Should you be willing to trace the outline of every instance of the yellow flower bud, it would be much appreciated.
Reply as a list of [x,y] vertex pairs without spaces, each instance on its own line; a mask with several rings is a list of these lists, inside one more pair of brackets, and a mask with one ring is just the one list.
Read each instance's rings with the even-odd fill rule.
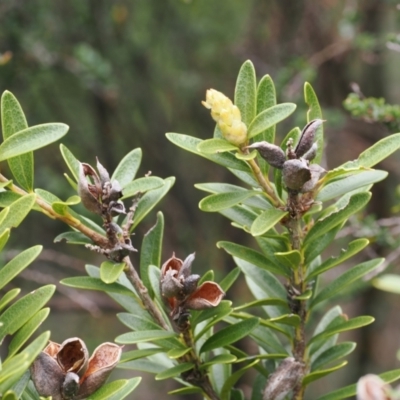
[[247,127],[241,119],[241,114],[239,108],[233,104],[231,100],[222,93],[213,89],[209,89],[206,93],[206,101],[202,101],[202,103],[206,108],[211,110],[211,115],[218,125],[224,138],[231,143],[237,146],[239,146],[245,143],[247,138]]

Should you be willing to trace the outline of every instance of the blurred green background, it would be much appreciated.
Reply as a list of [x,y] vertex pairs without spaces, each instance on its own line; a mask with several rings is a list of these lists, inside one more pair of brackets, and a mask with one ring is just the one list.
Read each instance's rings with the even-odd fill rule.
[[[30,125],[48,122],[64,122],[70,126],[70,132],[62,141],[80,161],[94,164],[96,155],[108,170],[112,171],[127,152],[137,147],[143,148],[143,160],[138,177],[150,172],[161,177],[176,176],[177,182],[160,206],[166,218],[163,258],[167,259],[173,251],[181,258],[196,250],[195,271],[214,269],[218,281],[233,267],[233,261],[214,245],[218,239],[252,243],[219,215],[201,213],[196,205],[203,195],[193,187],[194,183],[223,181],[236,183],[235,178],[218,166],[175,147],[165,139],[165,131],[184,133],[204,139],[212,136],[213,124],[208,111],[201,105],[206,89],[213,87],[232,97],[238,71],[244,60],[251,59],[259,77],[269,73],[275,81],[279,102],[288,101],[298,103],[298,109],[292,118],[278,126],[278,138],[282,138],[295,124],[301,127],[306,123],[306,109],[303,98],[303,81],[311,82],[320,99],[326,119],[326,165],[332,168],[347,160],[356,158],[360,152],[390,132],[384,125],[352,119],[341,105],[356,83],[365,96],[385,97],[390,103],[400,103],[400,5],[395,0],[218,0],[68,0],[0,0],[0,88],[14,93],[22,105]],[[314,385],[315,395],[354,381],[362,374],[399,367],[396,352],[400,345],[399,297],[365,288],[355,296],[343,298],[343,308],[348,315],[369,314],[377,318],[377,323],[353,334],[352,339],[358,341],[358,350],[346,369]],[[59,291],[52,301],[52,314],[43,329],[53,329],[52,340],[60,342],[70,336],[80,336],[92,350],[102,341],[110,341],[125,329],[114,316],[119,307],[102,294],[75,291],[59,286]],[[30,217],[14,235],[5,257],[11,257],[13,252],[42,242],[47,246],[41,257],[23,276],[24,282],[17,282],[29,291],[41,284],[58,281],[66,276],[84,274],[84,263],[99,265],[102,259],[82,248],[53,243],[54,237],[66,229],[61,224],[36,214]],[[36,186],[53,192],[63,199],[74,194],[62,174],[67,171],[56,144],[36,152]],[[395,189],[399,181],[399,156],[393,156],[380,167],[391,172],[390,178],[377,186],[369,211],[377,218],[394,218],[390,208],[396,204]],[[357,236],[361,230],[375,242],[369,251],[381,255],[391,254],[399,244],[394,232],[382,231],[373,217],[362,221],[355,221],[348,234]],[[154,399],[164,394],[164,384],[151,379],[142,384],[132,397]],[[141,224],[133,239],[134,246],[140,247],[142,236],[155,223],[155,212]],[[228,296],[235,302],[248,297],[247,289],[237,284]],[[244,390],[252,385],[250,375],[241,385]],[[395,272],[398,261],[393,257],[391,267]],[[327,280],[342,272],[337,269]]]

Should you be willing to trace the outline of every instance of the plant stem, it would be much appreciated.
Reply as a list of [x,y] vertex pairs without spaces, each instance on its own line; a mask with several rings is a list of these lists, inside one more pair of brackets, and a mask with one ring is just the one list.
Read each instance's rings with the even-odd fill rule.
[[191,362],[194,364],[194,368],[182,374],[183,379],[188,382],[202,389],[207,399],[212,400],[219,400],[219,397],[214,390],[212,386],[208,375],[205,370],[201,368],[202,361],[198,356],[195,350],[195,346],[193,340],[193,335],[190,323],[191,322],[187,321],[185,327],[181,331],[181,336],[186,346],[191,349],[189,353],[185,354],[181,361],[184,362]]

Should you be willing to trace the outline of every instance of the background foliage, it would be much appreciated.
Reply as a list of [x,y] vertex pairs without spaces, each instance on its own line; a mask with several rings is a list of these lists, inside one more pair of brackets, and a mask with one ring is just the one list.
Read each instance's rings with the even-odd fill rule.
[[[197,204],[202,195],[192,187],[195,182],[228,180],[233,179],[218,167],[178,150],[166,141],[164,132],[173,130],[206,139],[214,126],[200,103],[207,88],[216,87],[232,97],[237,71],[245,59],[252,59],[260,76],[268,73],[274,78],[281,101],[301,103],[303,80],[311,80],[329,121],[326,137],[328,141],[325,162],[330,168],[355,158],[368,146],[386,135],[392,127],[350,118],[341,105],[351,90],[349,82],[356,82],[365,96],[384,97],[390,103],[400,103],[396,74],[399,55],[396,30],[399,14],[396,1],[277,1],[215,2],[210,0],[176,1],[108,1],[102,0],[58,2],[40,0],[29,2],[15,0],[0,2],[0,45],[1,61],[0,88],[12,91],[23,105],[30,125],[51,121],[62,121],[70,126],[70,133],[63,141],[80,160],[93,163],[96,155],[111,172],[126,151],[140,146],[145,154],[139,176],[151,170],[160,177],[177,176],[177,183],[162,205],[167,231],[164,237],[164,259],[179,249],[181,256],[197,250],[196,264],[214,269],[220,279],[233,268],[232,261],[225,253],[214,248],[217,240],[242,241],[239,230],[230,229],[227,221],[198,211]],[[343,307],[348,315],[374,315],[377,319],[375,325],[356,332],[359,351],[353,360],[352,377],[348,371],[342,379],[347,384],[365,372],[379,372],[396,366],[393,347],[398,341],[400,327],[392,316],[398,315],[397,298],[370,289],[356,301],[344,299]],[[62,277],[73,274],[71,266],[83,271],[83,262],[76,262],[75,255],[96,264],[96,257],[60,244],[55,247],[58,263],[50,250],[53,239],[63,229],[62,225],[32,215],[24,224],[18,242],[9,239],[15,249],[36,245],[39,232],[47,250],[42,252],[35,264],[35,274],[25,270],[23,284],[27,292],[38,283],[58,282]],[[391,208],[399,202],[392,196],[398,181],[398,163],[395,155],[381,167],[390,171],[392,178],[377,186],[369,211],[376,217],[353,221],[346,233],[353,236],[366,236],[373,240],[372,257],[390,255],[389,260],[396,260],[393,251],[398,245],[396,230],[398,222],[392,218]],[[61,288],[51,301],[53,319],[57,310],[74,307],[78,312],[85,308],[82,319],[77,315],[63,315],[68,320],[61,326],[79,325],[83,336],[90,337],[100,324],[122,331],[114,317],[113,305],[106,298],[71,292]],[[69,186],[61,177],[65,169],[61,156],[50,147],[39,151],[36,163],[39,170],[35,177],[38,186],[54,191],[62,198],[69,197]],[[143,222],[142,233],[152,226],[154,219]],[[249,294],[238,286],[234,293],[245,298]],[[304,125],[303,121],[288,121],[287,126]],[[286,132],[284,123],[277,133],[281,138]],[[105,332],[103,338],[115,337],[115,332]],[[112,316],[98,316],[111,308]],[[62,341],[66,332],[55,333]],[[93,319],[87,322],[87,311],[91,312]],[[306,113],[297,112],[301,119]]]

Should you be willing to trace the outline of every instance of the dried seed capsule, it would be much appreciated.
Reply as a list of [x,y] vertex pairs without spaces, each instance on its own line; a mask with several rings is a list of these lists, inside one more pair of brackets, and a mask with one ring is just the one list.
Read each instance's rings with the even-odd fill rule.
[[285,154],[280,147],[270,143],[266,141],[256,142],[246,148],[253,149],[257,149],[262,158],[263,158],[272,166],[279,169],[283,169],[283,165],[286,160]]
[[284,163],[282,175],[285,186],[289,189],[294,190],[300,190],[307,181],[311,179],[311,172],[308,165],[306,161],[302,159],[298,160],[299,159],[292,159],[294,160],[289,160]]
[[310,150],[313,144],[317,130],[321,125],[324,121],[320,119],[316,119],[311,121],[305,126],[303,130],[299,141],[294,151],[298,159],[305,154]]
[[326,172],[326,170],[317,164],[311,164],[309,168],[310,168],[311,175],[311,179],[306,182],[301,189],[301,192],[304,193],[312,191],[315,187],[321,176],[323,176]]
[[314,143],[310,149],[304,154],[302,158],[303,158],[309,161],[313,160],[316,156],[317,151],[318,147],[317,143]]

